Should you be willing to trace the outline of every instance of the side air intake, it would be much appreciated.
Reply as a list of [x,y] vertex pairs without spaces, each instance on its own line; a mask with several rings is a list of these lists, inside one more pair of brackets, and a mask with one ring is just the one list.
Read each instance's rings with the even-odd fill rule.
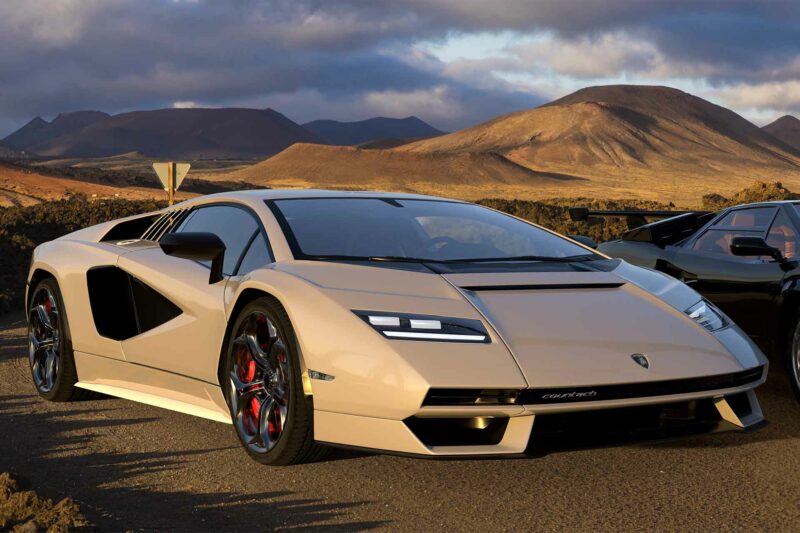
[[93,319],[98,333],[102,336],[120,341],[133,337],[165,323],[181,314],[182,310],[168,299],[141,281],[117,267],[110,266],[91,269],[87,273],[87,282]]

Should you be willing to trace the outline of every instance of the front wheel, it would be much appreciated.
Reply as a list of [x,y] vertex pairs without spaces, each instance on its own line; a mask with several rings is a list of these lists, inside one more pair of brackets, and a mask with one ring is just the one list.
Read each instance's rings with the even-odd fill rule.
[[278,302],[268,297],[262,297],[245,306],[235,320],[227,345],[223,383],[233,423],[240,441],[250,456],[260,463],[277,466],[311,461],[321,457],[325,450],[313,442],[313,410],[310,398],[304,394],[296,337],[286,312]]
[[784,355],[784,360],[790,382],[796,398],[800,401],[800,313],[798,313],[793,321],[792,328],[790,332],[790,342],[787,343],[787,348]]

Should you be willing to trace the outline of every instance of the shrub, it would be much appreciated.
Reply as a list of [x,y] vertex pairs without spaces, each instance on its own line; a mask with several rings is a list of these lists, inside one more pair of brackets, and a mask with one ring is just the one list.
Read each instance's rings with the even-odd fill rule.
[[0,313],[5,313],[14,308],[21,308],[24,291],[24,285],[33,249],[39,244],[79,229],[110,220],[163,208],[167,204],[151,200],[137,201],[119,199],[109,200],[90,200],[83,196],[76,196],[69,199],[45,202],[27,207],[13,207],[0,209]]

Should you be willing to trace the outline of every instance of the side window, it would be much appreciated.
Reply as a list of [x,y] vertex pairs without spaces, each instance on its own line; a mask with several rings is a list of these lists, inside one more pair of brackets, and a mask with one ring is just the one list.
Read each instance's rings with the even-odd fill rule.
[[693,244],[692,249],[698,252],[723,255],[730,259],[745,262],[752,262],[761,258],[734,256],[730,250],[730,245],[734,237],[743,236],[761,236],[761,233],[751,232],[741,232],[726,230],[721,230],[709,229]]
[[768,233],[766,241],[771,246],[780,250],[783,254],[785,258],[790,259],[797,257],[798,249],[798,242],[796,230],[791,222],[785,212],[781,211],[775,219]]
[[[224,275],[232,275],[247,245],[255,233],[260,231],[259,225],[251,214],[244,209],[226,205],[212,205],[210,206],[197,208],[185,218],[175,232],[208,232],[216,234],[226,246],[223,268]],[[202,262],[208,266],[210,266],[210,262]]]
[[237,275],[243,275],[256,269],[271,263],[271,259],[266,242],[263,236],[259,233],[255,238],[247,250],[237,271]]
[[770,223],[775,213],[776,207],[761,207],[757,208],[752,208],[738,209],[730,212],[724,216],[721,220],[714,224],[714,226],[731,227],[746,229],[766,228]]

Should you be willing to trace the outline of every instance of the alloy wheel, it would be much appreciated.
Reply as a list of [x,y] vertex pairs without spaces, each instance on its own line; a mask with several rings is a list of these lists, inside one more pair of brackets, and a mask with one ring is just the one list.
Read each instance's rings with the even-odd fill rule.
[[55,385],[61,365],[59,315],[55,297],[48,287],[43,286],[34,294],[29,312],[29,325],[28,329],[29,345],[29,359],[34,382],[40,392],[49,393]]
[[251,451],[261,454],[268,452],[275,446],[283,433],[287,420],[290,382],[286,344],[272,320],[262,312],[253,312],[242,321],[234,339],[229,376],[230,406],[234,423],[242,440]]

